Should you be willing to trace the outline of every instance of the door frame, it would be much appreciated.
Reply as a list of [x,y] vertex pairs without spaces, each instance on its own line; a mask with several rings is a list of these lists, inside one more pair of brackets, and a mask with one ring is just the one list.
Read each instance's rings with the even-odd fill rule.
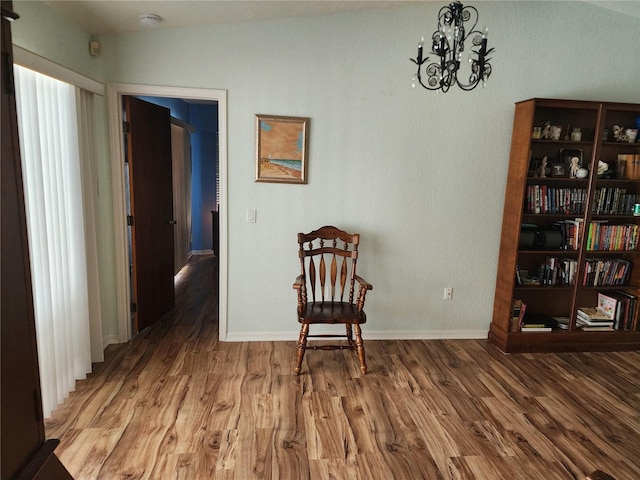
[[220,206],[219,215],[220,226],[218,259],[219,265],[219,341],[226,341],[227,329],[228,296],[227,292],[228,266],[227,239],[228,224],[227,217],[227,90],[111,83],[107,86],[107,106],[109,122],[111,157],[112,195],[114,223],[115,271],[118,333],[118,341],[124,343],[131,339],[130,312],[130,283],[126,213],[124,165],[125,161],[122,106],[122,96],[135,95],[213,101],[218,102],[218,121]]

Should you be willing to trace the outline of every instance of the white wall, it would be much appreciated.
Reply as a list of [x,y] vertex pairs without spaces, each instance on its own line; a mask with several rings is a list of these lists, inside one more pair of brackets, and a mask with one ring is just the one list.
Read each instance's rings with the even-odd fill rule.
[[[581,2],[476,2],[482,24],[490,28],[489,44],[494,47],[493,74],[486,88],[467,92],[453,89],[445,95],[410,87],[419,36],[430,37],[435,27],[439,2],[427,2],[392,10],[295,18],[184,30],[161,30],[102,38],[103,80],[111,82],[228,89],[228,206],[229,224],[228,339],[296,339],[295,293],[290,286],[299,269],[296,253],[296,233],[331,223],[362,235],[360,274],[375,285],[366,302],[369,321],[364,333],[369,338],[485,337],[491,320],[499,237],[514,102],[533,97],[545,97],[640,102],[640,57],[634,53],[640,39],[640,20]],[[254,183],[256,113],[311,117],[308,185]],[[257,224],[246,224],[246,209],[257,209]],[[453,301],[443,301],[443,287],[454,287]]]

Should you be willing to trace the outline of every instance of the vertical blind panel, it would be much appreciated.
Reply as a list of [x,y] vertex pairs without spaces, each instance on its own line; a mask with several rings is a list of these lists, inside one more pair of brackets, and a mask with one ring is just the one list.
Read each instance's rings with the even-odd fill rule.
[[84,378],[91,369],[91,359],[89,337],[89,312],[84,217],[76,111],[75,90],[72,86],[21,67],[15,66],[16,93],[30,252],[37,340],[44,412],[45,418],[74,388],[76,379]]
[[104,362],[104,355],[102,329],[102,318],[97,241],[98,237],[96,214],[97,210],[96,199],[98,192],[98,178],[95,166],[96,160],[96,134],[94,126],[95,113],[94,94],[86,90],[75,87],[79,137],[82,192],[85,218],[84,226],[86,253],[88,300],[91,362]]

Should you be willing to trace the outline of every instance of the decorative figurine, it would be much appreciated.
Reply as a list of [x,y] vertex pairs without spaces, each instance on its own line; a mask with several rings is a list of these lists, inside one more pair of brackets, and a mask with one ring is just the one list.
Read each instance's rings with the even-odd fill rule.
[[537,173],[537,177],[542,178],[546,178],[546,174],[548,158],[545,155],[542,160],[541,165]]
[[580,168],[579,162],[579,158],[577,156],[573,156],[570,161],[571,162],[570,167],[570,177],[573,178],[577,178],[577,173]]
[[597,170],[598,175],[601,175],[607,172],[609,168],[609,165],[601,160],[599,160],[598,165],[598,172]]

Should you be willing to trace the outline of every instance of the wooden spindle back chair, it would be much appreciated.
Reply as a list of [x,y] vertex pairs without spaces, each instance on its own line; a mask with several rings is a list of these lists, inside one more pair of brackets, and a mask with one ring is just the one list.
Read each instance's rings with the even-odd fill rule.
[[[357,351],[362,374],[366,374],[367,369],[360,325],[366,322],[364,308],[366,292],[372,289],[372,285],[357,275],[356,270],[358,256],[359,234],[351,234],[332,226],[326,226],[306,234],[299,233],[298,238],[301,272],[292,286],[297,290],[298,301],[297,314],[301,326],[297,349],[295,373],[299,374],[306,349],[348,349]],[[345,334],[309,334],[310,324],[344,324],[346,329]],[[347,345],[339,344],[308,345],[307,339],[312,337],[329,338],[346,338]]]

